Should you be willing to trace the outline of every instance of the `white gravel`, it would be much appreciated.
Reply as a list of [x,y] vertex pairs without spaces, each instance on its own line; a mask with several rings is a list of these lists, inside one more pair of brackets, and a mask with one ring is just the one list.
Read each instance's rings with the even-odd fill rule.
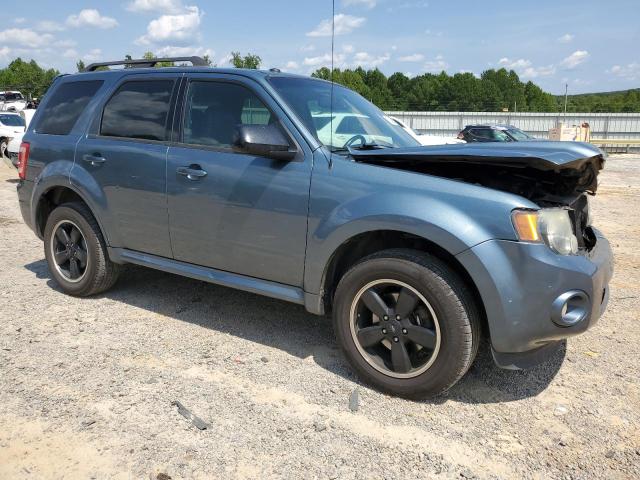
[[[21,221],[15,190],[15,170],[0,166],[0,479],[87,479],[174,478],[585,478],[619,479],[640,477],[640,326],[639,320],[640,157],[621,156],[610,159],[595,206],[597,223],[613,243],[617,262],[609,311],[593,330],[569,342],[565,353],[526,373],[498,370],[485,352],[467,376],[444,397],[424,402],[412,402],[379,394],[359,384],[336,348],[329,320],[308,315],[302,307],[142,268],[129,267],[113,290],[90,300],[64,296],[50,279],[41,243]],[[177,400],[211,427],[200,431],[171,405]],[[349,403],[355,388],[359,391],[357,409]]]

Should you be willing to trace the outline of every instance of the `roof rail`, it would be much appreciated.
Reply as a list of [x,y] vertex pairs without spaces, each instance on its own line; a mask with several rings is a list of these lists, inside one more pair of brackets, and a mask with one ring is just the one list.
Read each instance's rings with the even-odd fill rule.
[[96,71],[98,68],[119,65],[132,65],[143,68],[153,67],[160,62],[191,62],[193,66],[206,66],[210,65],[201,57],[197,56],[192,56],[188,57],[171,57],[147,59],[133,59],[118,61],[103,62],[93,63],[87,66],[83,70],[83,72],[89,72]]

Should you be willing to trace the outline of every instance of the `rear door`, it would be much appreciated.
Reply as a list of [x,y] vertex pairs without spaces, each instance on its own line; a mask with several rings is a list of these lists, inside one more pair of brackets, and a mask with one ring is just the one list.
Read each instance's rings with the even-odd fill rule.
[[[184,101],[176,121],[181,132],[180,141],[170,148],[168,158],[168,196],[171,235],[174,257],[178,260],[295,286],[302,286],[306,245],[307,219],[312,156],[309,148],[278,105],[257,83],[239,76],[207,74],[191,74],[185,84]],[[239,152],[232,148],[234,131],[239,124],[278,124],[298,149],[297,159],[290,161],[280,161]]]
[[76,165],[84,169],[93,179],[97,188],[102,190],[106,208],[111,217],[110,245],[166,257],[172,256],[168,225],[166,190],[166,159],[171,130],[172,115],[181,76],[180,74],[141,74],[126,76],[120,80],[97,113],[87,136],[81,139],[76,150]]

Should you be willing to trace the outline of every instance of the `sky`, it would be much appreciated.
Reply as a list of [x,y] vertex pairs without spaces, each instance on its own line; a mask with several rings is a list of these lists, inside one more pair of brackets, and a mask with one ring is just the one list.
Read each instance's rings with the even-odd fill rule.
[[[485,69],[504,67],[515,70],[524,81],[531,80],[550,93],[563,94],[567,83],[570,93],[608,91],[640,87],[640,0],[610,0],[606,2],[590,0],[549,0],[498,2],[470,0],[335,0],[335,66],[344,68],[351,67],[378,68],[387,74],[399,71],[413,76],[429,72],[471,72],[479,76]],[[149,50],[158,55],[209,55],[217,66],[227,66],[232,51],[257,53],[263,60],[262,67],[307,74],[322,66],[331,66],[331,0],[131,0],[87,1],[5,0],[0,31],[0,68],[18,56],[67,73],[74,72],[78,58],[86,62],[122,59],[127,53],[136,58]]]

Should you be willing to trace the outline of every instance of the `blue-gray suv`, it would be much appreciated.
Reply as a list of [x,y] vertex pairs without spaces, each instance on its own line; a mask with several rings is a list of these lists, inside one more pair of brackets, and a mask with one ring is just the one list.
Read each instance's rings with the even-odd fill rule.
[[129,61],[124,70],[103,69],[114,62],[92,65],[81,73],[59,77],[51,86],[24,137],[19,156],[19,201],[24,220],[42,240],[51,275],[67,294],[92,296],[113,286],[123,264],[135,264],[297,303],[318,316],[332,312],[336,337],[349,362],[364,380],[382,390],[408,397],[432,396],[449,388],[463,376],[473,362],[482,339],[487,338],[496,363],[502,368],[525,368],[546,359],[567,338],[585,331],[597,321],[606,307],[613,264],[609,243],[592,224],[588,198],[596,192],[599,173],[606,161],[601,151],[587,144],[545,142],[453,145],[424,147],[377,108],[351,90],[316,79],[270,71],[208,68],[195,56],[192,66],[153,68],[155,61]]

